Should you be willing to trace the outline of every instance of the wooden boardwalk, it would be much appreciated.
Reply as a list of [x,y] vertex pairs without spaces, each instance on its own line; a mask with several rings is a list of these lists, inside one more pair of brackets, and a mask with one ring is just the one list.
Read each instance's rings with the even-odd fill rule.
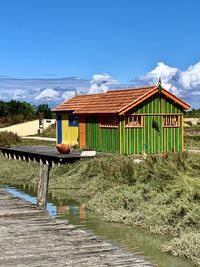
[[[88,151],[82,151],[74,150],[72,151],[68,154],[60,154],[56,149],[56,148],[45,146],[18,146],[16,147],[0,147],[0,151],[2,152],[4,156],[6,156],[11,159],[15,159],[28,161],[33,160],[33,161],[46,163],[47,161],[49,165],[58,164],[63,164],[77,160],[87,157],[88,158],[96,156],[92,154],[93,155],[87,154],[90,152]],[[89,151],[92,152],[97,152],[93,151]]]
[[92,267],[97,266],[101,267],[106,266],[117,266],[150,267],[154,266],[140,257],[124,251],[103,240],[91,233],[84,231],[66,223],[66,221],[61,221],[50,217],[47,211],[37,209],[35,205],[18,198],[0,188],[0,266],[6,267],[9,266],[55,266]]

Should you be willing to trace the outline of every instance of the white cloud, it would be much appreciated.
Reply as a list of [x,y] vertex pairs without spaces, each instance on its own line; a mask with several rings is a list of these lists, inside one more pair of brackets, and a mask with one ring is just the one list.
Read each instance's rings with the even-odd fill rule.
[[63,93],[61,97],[62,97],[62,99],[66,100],[71,98],[75,96],[75,91],[67,91]]
[[184,70],[180,70],[179,68],[166,65],[162,62],[159,62],[154,68],[145,74],[140,76],[125,84],[119,82],[108,74],[94,74],[91,79],[92,80],[73,77],[68,77],[56,79],[15,79],[4,77],[0,78],[0,99],[6,101],[13,99],[30,102],[31,103],[37,105],[41,103],[47,103],[51,106],[57,105],[66,99],[68,99],[74,96],[76,90],[81,94],[85,93],[89,93],[89,94],[105,92],[114,89],[130,88],[130,87],[154,85],[158,83],[159,76],[162,78],[162,86],[187,102],[193,107],[198,108],[200,107],[200,62],[190,66]]
[[[149,72],[131,81],[135,84],[144,84],[153,85],[158,83],[159,76],[162,80],[162,85],[163,87],[179,97],[183,98],[183,99],[196,107],[199,107],[200,99],[199,100],[200,92],[200,62],[190,66],[186,70],[182,71],[175,67],[171,67],[161,62],[159,62],[155,68]],[[196,98],[193,97],[196,96]]]
[[42,90],[39,95],[36,96],[35,99],[38,100],[49,98],[53,100],[57,99],[59,95],[59,92],[54,90],[55,89],[48,88],[43,90]]
[[23,98],[25,94],[24,90],[18,89],[17,88],[14,94],[13,99],[18,100],[23,99]]
[[195,88],[200,88],[200,62],[199,62],[194,65],[192,65],[185,71],[181,72],[179,82],[182,87],[187,90],[193,90]]
[[[87,91],[90,86],[90,80],[74,77],[53,78],[35,79],[19,79],[4,77],[0,77],[0,99],[4,101],[9,101],[12,99],[29,102],[35,105],[42,103],[48,102],[49,105],[52,106],[56,105],[63,101],[62,95],[65,93],[77,90],[83,93],[87,93]],[[50,92],[50,94],[46,91],[42,93],[45,89],[50,89],[56,92]]]
[[149,72],[135,79],[146,84],[152,85],[153,84],[157,84],[160,77],[162,79],[163,87],[164,87],[168,90],[172,89],[175,93],[176,89],[172,83],[171,81],[175,79],[176,81],[176,79],[179,74],[179,70],[180,69],[171,67],[161,62],[159,62],[155,68]]
[[139,79],[144,80],[147,82],[152,81],[155,83],[157,82],[159,77],[162,77],[163,80],[167,81],[173,78],[177,73],[179,71],[178,68],[174,68],[167,65],[162,62],[159,62],[155,68],[146,74],[139,77]]
[[118,84],[118,83],[114,78],[107,74],[96,74],[94,75],[93,75],[92,79],[90,83],[91,83],[91,85],[88,91],[88,94],[102,93],[107,91],[109,90],[109,86],[114,84]]

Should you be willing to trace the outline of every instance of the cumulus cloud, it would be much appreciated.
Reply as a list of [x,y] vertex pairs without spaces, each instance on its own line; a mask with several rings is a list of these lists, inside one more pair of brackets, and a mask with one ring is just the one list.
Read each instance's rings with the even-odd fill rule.
[[[185,70],[181,70],[175,67],[168,66],[160,61],[155,68],[147,73],[136,78],[131,81],[135,84],[143,84],[150,85],[157,84],[160,76],[162,80],[162,86],[166,89],[170,91],[179,97],[183,98],[184,100],[189,102],[196,107],[198,107],[200,102],[200,97],[199,99],[200,93],[200,62],[190,66]],[[198,97],[194,100],[194,95]]]
[[17,89],[14,94],[13,99],[18,100],[19,100],[23,99],[24,95],[25,94],[23,90],[19,89]]
[[37,100],[45,99],[49,98],[53,100],[57,99],[59,95],[59,92],[55,91],[54,89],[48,88],[43,90],[34,98]]
[[162,83],[163,87],[174,92],[174,93],[178,93],[174,85],[176,82],[180,74],[180,72],[178,68],[171,67],[161,62],[159,62],[155,68],[149,72],[136,78],[133,81],[148,85],[157,84],[160,77],[162,79]]
[[187,70],[180,73],[180,77],[179,80],[180,86],[182,86],[185,90],[192,91],[197,89],[199,92],[200,86],[200,62],[199,62],[194,65],[191,65]]
[[187,102],[193,107],[198,108],[200,107],[200,62],[190,66],[186,70],[181,70],[176,67],[168,65],[160,61],[154,68],[145,74],[135,78],[125,84],[120,83],[114,78],[108,74],[94,74],[90,80],[74,77],[69,77],[49,79],[16,79],[5,77],[0,77],[0,99],[6,101],[13,99],[30,102],[31,103],[37,105],[41,103],[47,103],[52,107],[59,104],[61,102],[74,96],[76,91],[80,94],[92,94],[105,92],[109,90],[116,89],[129,88],[129,87],[154,85],[158,83],[159,76],[161,78],[163,87],[170,91]]
[[110,85],[119,84],[119,82],[114,79],[114,78],[107,74],[96,74],[94,75],[93,75],[92,79],[90,83],[91,83],[91,85],[88,91],[88,94],[101,93],[105,92],[109,90]]
[[73,91],[66,91],[61,95],[63,96],[61,96],[63,100],[66,100],[71,98],[75,96],[76,95],[76,91],[78,95],[78,92],[75,90]]

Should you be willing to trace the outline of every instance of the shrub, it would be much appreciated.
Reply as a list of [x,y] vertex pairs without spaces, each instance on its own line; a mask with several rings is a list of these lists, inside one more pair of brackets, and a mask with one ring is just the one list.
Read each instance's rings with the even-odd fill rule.
[[180,235],[180,238],[175,238],[166,244],[165,244],[163,249],[165,252],[169,252],[176,256],[179,256],[184,257],[189,259],[195,264],[198,266],[200,266],[200,257],[199,259],[200,251],[200,234],[197,232],[188,232],[190,233]]
[[55,123],[53,124],[52,124],[42,131],[43,132],[39,134],[40,136],[45,137],[50,137],[55,138],[56,136],[56,123]]
[[3,131],[4,132],[0,132],[0,145],[1,147],[8,146],[13,145],[11,144],[16,144],[21,142],[21,138],[18,135],[11,132]]

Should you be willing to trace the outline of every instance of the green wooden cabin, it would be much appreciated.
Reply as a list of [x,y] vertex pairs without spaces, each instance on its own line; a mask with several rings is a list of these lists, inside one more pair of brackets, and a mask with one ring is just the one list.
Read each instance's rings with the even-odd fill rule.
[[189,105],[160,86],[147,87],[131,89],[110,91],[105,93],[90,95],[80,95],[76,96],[71,99],[64,102],[53,110],[57,115],[57,143],[65,141],[70,144],[74,141],[78,141],[80,148],[89,148],[99,151],[126,154],[140,154],[144,153],[148,154],[184,151],[184,145],[183,122],[184,110],[189,109]]

